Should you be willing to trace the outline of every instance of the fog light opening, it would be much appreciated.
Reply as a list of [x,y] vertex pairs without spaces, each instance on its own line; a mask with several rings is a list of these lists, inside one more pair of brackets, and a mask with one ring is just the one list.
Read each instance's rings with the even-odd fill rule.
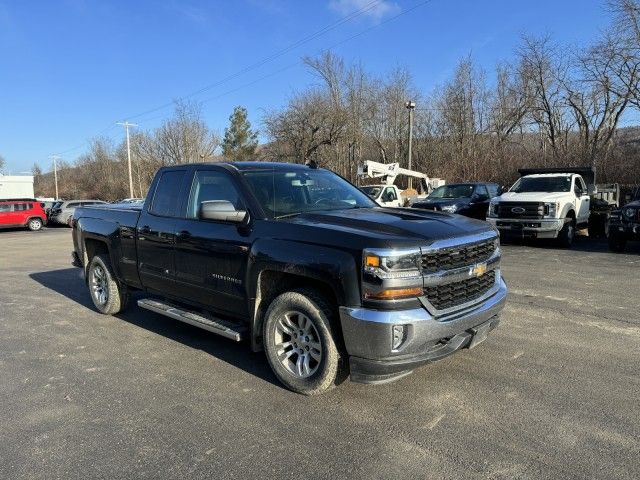
[[402,345],[406,339],[407,329],[406,325],[394,325],[392,329],[392,350],[398,350]]

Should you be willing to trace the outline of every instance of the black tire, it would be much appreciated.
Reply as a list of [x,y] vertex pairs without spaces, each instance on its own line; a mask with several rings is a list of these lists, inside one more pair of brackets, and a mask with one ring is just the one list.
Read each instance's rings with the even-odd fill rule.
[[38,218],[39,217],[35,217],[30,219],[27,223],[27,227],[32,231],[37,231],[41,229],[43,225],[42,219]]
[[575,235],[576,224],[574,219],[572,219],[564,223],[564,225],[558,235],[557,240],[560,247],[565,248],[571,248]]
[[87,282],[92,300],[97,310],[101,313],[108,315],[113,315],[118,313],[126,308],[129,298],[129,294],[126,287],[120,285],[115,278],[107,255],[94,255],[90,263],[87,276]]
[[608,236],[608,245],[610,250],[617,253],[621,253],[625,251],[627,241],[625,237],[620,235],[616,232],[610,232]]
[[[332,324],[335,317],[335,310],[323,297],[308,288],[283,293],[274,299],[267,310],[263,324],[263,339],[265,352],[270,365],[280,382],[292,391],[305,395],[314,395],[322,393],[331,388],[343,378],[344,368],[337,340],[337,336]],[[304,321],[303,317],[312,322],[313,328],[308,329],[312,334],[308,336],[298,334],[306,330],[299,329],[294,335],[295,329],[291,325],[299,326]],[[308,372],[303,371],[303,367],[299,367],[300,361],[307,366]],[[283,327],[292,330],[291,334],[284,332]],[[319,348],[312,346],[308,346],[318,344]],[[299,368],[299,373],[293,372]],[[288,343],[287,347],[282,346]]]

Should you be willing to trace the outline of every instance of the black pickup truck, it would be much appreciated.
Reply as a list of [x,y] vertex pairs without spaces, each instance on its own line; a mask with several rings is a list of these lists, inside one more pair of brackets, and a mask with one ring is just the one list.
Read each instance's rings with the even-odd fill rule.
[[138,306],[238,341],[247,339],[254,351],[264,350],[276,377],[289,388],[303,394],[318,394],[350,375],[353,381],[376,383],[398,379],[419,366],[480,343],[497,324],[508,292],[499,268],[501,253],[496,230],[484,222],[445,213],[396,208],[382,208],[342,177],[317,166],[258,162],[191,164],[159,169],[142,206],[120,204],[78,208],[73,221],[73,264],[83,269],[92,300],[100,312],[113,315],[124,309],[132,292],[137,291]]

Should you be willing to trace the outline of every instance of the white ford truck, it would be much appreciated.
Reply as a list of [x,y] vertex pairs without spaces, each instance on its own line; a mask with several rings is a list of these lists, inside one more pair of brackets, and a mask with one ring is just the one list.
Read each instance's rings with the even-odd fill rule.
[[507,192],[493,199],[490,204],[487,220],[496,227],[502,235],[535,238],[555,238],[561,246],[569,248],[572,244],[576,230],[588,226],[590,212],[591,196],[595,191],[595,175],[593,169],[583,167],[579,168],[519,169],[520,177]]

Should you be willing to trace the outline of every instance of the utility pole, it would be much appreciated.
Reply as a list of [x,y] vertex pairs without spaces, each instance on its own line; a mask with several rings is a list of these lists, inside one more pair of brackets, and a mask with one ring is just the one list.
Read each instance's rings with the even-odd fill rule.
[[133,183],[132,176],[132,169],[130,149],[130,144],[129,127],[136,127],[139,125],[129,123],[128,120],[124,122],[118,122],[117,125],[124,126],[126,133],[127,152],[128,160],[128,171],[130,194],[130,198],[134,197]]
[[54,173],[55,193],[55,199],[58,200],[59,198],[58,187],[57,166],[57,162],[60,158],[60,156],[58,155],[51,155],[49,158],[53,160],[54,169]]
[[[413,112],[416,106],[415,101],[405,101],[405,106],[409,111],[409,123],[408,146],[408,169],[412,171],[412,141],[413,119]],[[409,177],[408,184],[408,188],[412,190],[412,177]]]

